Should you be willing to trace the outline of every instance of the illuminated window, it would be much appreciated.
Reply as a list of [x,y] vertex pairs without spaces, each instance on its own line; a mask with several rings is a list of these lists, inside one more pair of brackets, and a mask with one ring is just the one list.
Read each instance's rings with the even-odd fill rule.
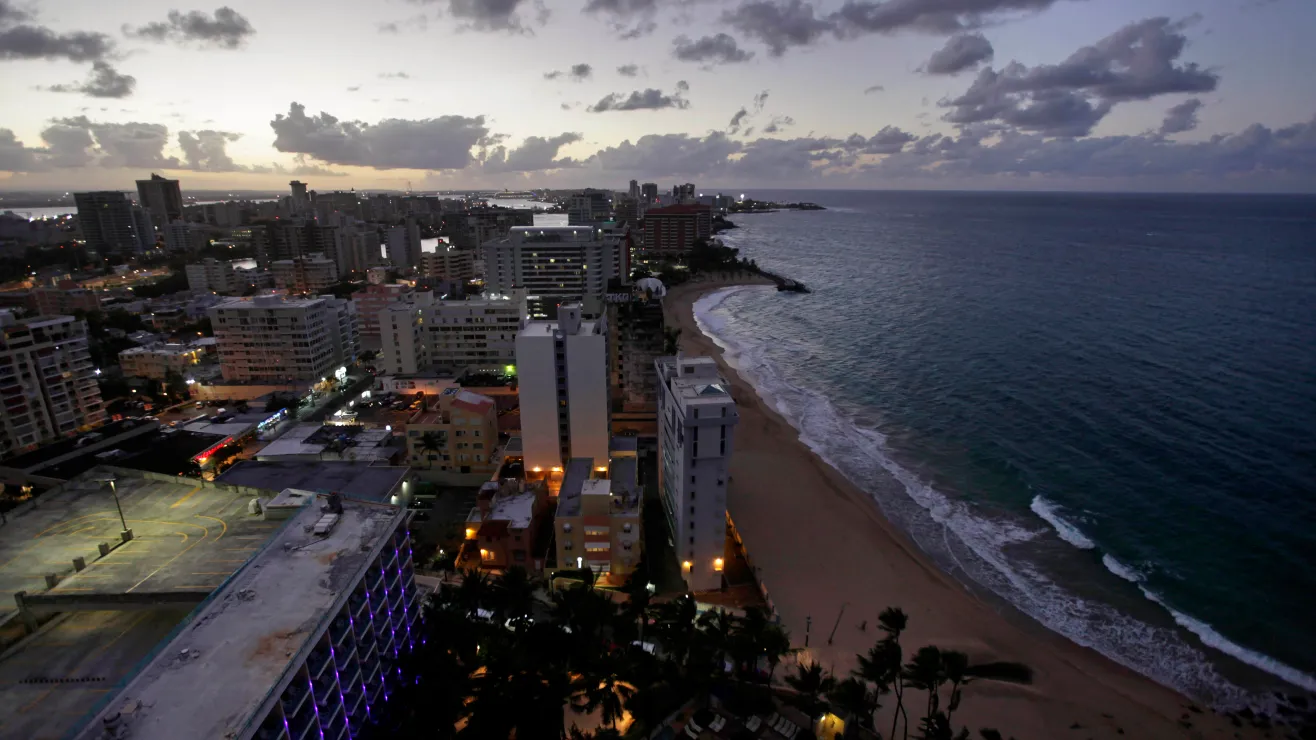
[[610,550],[610,543],[604,542],[587,542],[584,549],[588,552],[602,552]]

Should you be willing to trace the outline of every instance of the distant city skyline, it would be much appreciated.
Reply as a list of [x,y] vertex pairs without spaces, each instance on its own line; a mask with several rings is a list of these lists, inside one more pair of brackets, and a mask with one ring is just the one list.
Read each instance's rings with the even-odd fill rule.
[[153,172],[181,180],[184,190],[283,190],[295,178],[318,190],[624,187],[628,180],[697,183],[700,188],[880,188],[1316,192],[1316,98],[1306,70],[1316,68],[1316,49],[1306,38],[1316,23],[1316,3],[1300,0],[599,0],[547,4],[538,0],[394,0],[366,5],[335,0],[188,6],[165,0],[109,5],[91,0],[0,0],[0,190],[125,190]]

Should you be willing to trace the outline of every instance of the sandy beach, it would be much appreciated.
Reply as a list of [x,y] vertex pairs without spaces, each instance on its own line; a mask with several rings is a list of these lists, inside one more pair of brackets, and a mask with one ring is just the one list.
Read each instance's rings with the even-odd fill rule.
[[[1056,738],[1211,738],[1262,737],[1261,732],[1235,728],[1227,717],[1190,710],[1187,698],[1045,628],[1017,613],[1006,614],[976,598],[934,565],[904,534],[884,519],[875,502],[800,442],[796,429],[758,398],[754,390],[722,359],[720,348],[698,330],[691,306],[704,293],[747,281],[727,278],[686,283],[671,290],[665,301],[668,323],[681,329],[680,344],[684,354],[716,356],[729,380],[741,414],[736,436],[728,508],[795,647],[803,647],[807,618],[812,617],[810,648],[806,653],[843,678],[854,665],[855,653],[866,652],[877,638],[876,616],[886,606],[898,606],[910,615],[910,627],[903,640],[907,655],[924,644],[965,651],[973,662],[1012,661],[1028,664],[1036,673],[1033,685],[1021,686],[983,681],[969,685],[955,719],[974,729],[991,726],[1019,740],[1050,740]],[[844,606],[832,646],[826,641]],[[891,719],[877,722],[884,735]],[[867,619],[866,633],[857,626]]]

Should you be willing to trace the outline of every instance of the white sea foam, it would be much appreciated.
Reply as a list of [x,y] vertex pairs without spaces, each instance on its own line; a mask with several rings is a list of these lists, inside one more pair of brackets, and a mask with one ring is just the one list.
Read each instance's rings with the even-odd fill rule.
[[1090,550],[1096,548],[1096,544],[1086,536],[1076,527],[1060,516],[1061,507],[1039,495],[1033,498],[1030,508],[1036,514],[1052,526],[1060,538],[1079,549]]
[[[1049,628],[1163,684],[1220,707],[1242,707],[1259,698],[1222,677],[1206,654],[1179,631],[1145,623],[1106,603],[1083,599],[1052,581],[1029,562],[1007,552],[1011,546],[1030,541],[1042,533],[1024,523],[986,515],[964,501],[944,496],[890,456],[883,433],[856,425],[823,394],[789,382],[768,355],[800,356],[790,342],[778,336],[762,342],[728,331],[728,317],[735,308],[732,297],[756,287],[734,287],[707,294],[693,305],[697,326],[724,350],[725,359],[754,387],[758,395],[799,430],[801,440],[827,462],[872,495],[886,516],[906,531],[935,558],[957,567],[976,583],[985,586]],[[1275,660],[1232,643],[1206,624],[1173,610],[1143,586],[1144,575],[1106,554],[1102,561],[1112,573],[1139,586],[1147,598],[1163,606],[1180,626],[1196,635],[1205,644],[1301,687],[1314,688],[1316,680]],[[1096,544],[1058,514],[1055,504],[1038,496],[1031,509],[1069,543],[1083,549],[1094,549]],[[899,482],[898,496],[883,479]]]

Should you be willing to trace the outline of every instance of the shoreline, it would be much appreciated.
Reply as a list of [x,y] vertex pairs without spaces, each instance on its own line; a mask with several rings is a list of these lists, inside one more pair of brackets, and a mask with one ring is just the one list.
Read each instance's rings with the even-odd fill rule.
[[[1027,664],[1036,674],[1030,686],[977,681],[964,689],[965,702],[955,717],[973,730],[992,726],[1020,740],[1066,737],[1097,738],[1140,737],[1227,738],[1261,736],[1259,729],[1235,727],[1226,716],[1192,710],[1193,700],[1070,640],[1018,612],[1003,613],[942,570],[882,514],[874,499],[821,459],[800,440],[798,430],[762,400],[755,389],[724,359],[722,348],[700,330],[693,316],[693,303],[711,291],[744,285],[771,285],[767,279],[738,279],[720,276],[672,287],[663,305],[668,325],[679,328],[682,352],[714,356],[729,382],[740,412],[727,506],[795,647],[803,647],[807,619],[813,619],[807,656],[820,661],[841,679],[877,639],[876,616],[886,606],[899,606],[910,615],[909,629],[902,640],[907,656],[925,644],[965,651],[972,662],[1013,661]],[[880,710],[878,727],[889,726],[890,714]],[[866,620],[871,629],[861,632],[857,624]],[[826,639],[835,626],[834,645]]]

